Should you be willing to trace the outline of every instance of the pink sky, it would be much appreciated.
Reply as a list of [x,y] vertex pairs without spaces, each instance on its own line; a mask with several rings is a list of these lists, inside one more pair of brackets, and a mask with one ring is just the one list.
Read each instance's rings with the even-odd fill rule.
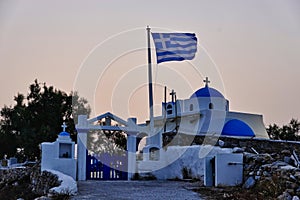
[[[266,125],[272,123],[285,124],[292,118],[300,119],[300,81],[299,77],[300,73],[300,2],[296,0],[235,0],[219,1],[215,0],[205,1],[125,1],[67,1],[49,0],[44,1],[32,0],[23,1],[13,0],[1,0],[0,5],[0,65],[1,69],[0,90],[0,107],[13,104],[13,96],[20,92],[26,94],[28,86],[36,79],[68,92],[78,83],[82,84],[79,91],[82,96],[92,93],[95,99],[89,99],[96,114],[111,111],[124,118],[135,116],[142,122],[148,115],[147,87],[141,84],[147,81],[146,66],[146,51],[132,49],[131,44],[146,48],[146,34],[143,29],[149,24],[155,30],[167,30],[196,32],[200,47],[197,54],[199,62],[198,68],[201,72],[201,76],[196,76],[187,62],[167,63],[154,69],[155,80],[164,81],[171,88],[176,90],[179,98],[188,98],[191,92],[203,86],[202,78],[209,74],[211,81],[211,86],[223,92],[225,97],[230,100],[230,110],[262,114]],[[95,65],[109,67],[103,76],[96,74],[87,74],[99,81],[94,85],[89,85],[89,80],[77,80],[89,61]],[[162,87],[157,87],[155,91],[156,101],[156,113],[159,114],[159,104],[162,99]],[[185,82],[181,84],[176,75],[162,76],[171,73],[175,70],[185,77]],[[121,49],[132,50],[127,54],[122,54]],[[111,65],[105,62],[112,61]]]

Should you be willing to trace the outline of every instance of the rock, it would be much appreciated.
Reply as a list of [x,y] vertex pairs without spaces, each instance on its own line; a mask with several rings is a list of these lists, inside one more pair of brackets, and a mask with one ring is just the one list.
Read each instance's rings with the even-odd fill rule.
[[298,196],[293,196],[292,200],[300,200]]
[[288,165],[287,164],[287,163],[280,161],[276,161],[272,163],[272,166],[277,166],[278,168],[284,166]]
[[251,153],[247,152],[245,152],[243,153],[244,159],[247,161],[245,162],[249,162],[249,160],[251,160],[256,154]]
[[248,178],[245,182],[243,186],[243,188],[248,189],[252,188],[255,184],[256,183],[255,179],[251,176],[249,177]]
[[284,156],[284,162],[290,165],[294,164],[294,162],[292,158],[288,156]]
[[296,168],[290,165],[288,165],[280,167],[280,169],[287,170],[291,170],[296,169]]
[[299,196],[300,196],[300,188],[299,186],[296,190],[296,195]]
[[289,176],[292,181],[297,181],[296,177],[291,174],[289,175],[291,176]]
[[264,164],[266,165],[262,165],[261,168],[262,170],[269,171],[271,170],[271,164]]
[[233,149],[233,153],[243,153],[245,150],[242,148],[238,147],[234,147]]
[[272,176],[271,175],[269,172],[265,171],[263,171],[263,176],[268,177]]
[[261,176],[255,176],[255,180],[260,180]]
[[293,190],[294,188],[294,190],[298,188],[298,185],[295,183],[294,182],[291,186]]
[[298,171],[296,171],[294,175],[294,176],[296,179],[300,179],[300,172]]
[[[58,177],[50,173],[41,173],[40,168],[37,164],[36,166],[23,168],[15,168],[3,170],[0,170],[0,186],[3,191],[12,191],[9,197],[16,197],[13,199],[31,199],[32,196],[42,196],[47,194],[50,188],[60,185],[60,180],[59,182]],[[26,192],[22,194],[16,193],[13,191],[19,191],[11,188],[29,188]]]
[[35,200],[51,200],[51,198],[50,197],[42,196],[34,199]]
[[277,197],[278,200],[292,200],[292,196],[288,193],[287,192],[283,192],[284,193]]
[[285,192],[291,195],[291,196],[295,194],[294,190],[292,189],[286,189]]
[[288,181],[286,181],[285,185],[286,183],[286,188],[291,189],[292,187],[292,182]]
[[285,150],[287,149],[283,150],[282,149],[281,154],[286,155],[291,155],[291,154],[290,150]]
[[225,142],[221,140],[218,140],[218,144],[221,148],[222,147],[225,145]]
[[250,171],[252,167],[252,165],[250,164],[244,164],[244,170]]
[[259,176],[261,175],[261,171],[260,170],[256,172],[256,175]]

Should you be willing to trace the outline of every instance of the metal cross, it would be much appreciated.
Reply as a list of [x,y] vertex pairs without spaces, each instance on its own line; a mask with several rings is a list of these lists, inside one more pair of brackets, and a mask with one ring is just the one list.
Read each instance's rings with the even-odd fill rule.
[[63,132],[65,132],[67,127],[66,123],[64,121],[63,124],[61,127],[63,128]]
[[209,79],[208,78],[207,76],[205,80],[202,81],[205,82],[206,85],[204,86],[208,87],[208,83],[210,83]]
[[172,88],[172,92],[170,94],[172,98],[172,102],[174,102],[174,97],[176,94],[176,93]]

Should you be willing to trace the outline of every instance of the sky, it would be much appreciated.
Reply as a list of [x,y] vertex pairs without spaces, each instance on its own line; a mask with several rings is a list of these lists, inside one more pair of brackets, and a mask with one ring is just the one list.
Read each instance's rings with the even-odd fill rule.
[[[155,114],[160,114],[160,104],[163,100],[163,87],[167,84],[168,90],[175,89],[178,99],[186,99],[195,91],[204,86],[203,80],[207,75],[211,81],[210,86],[221,91],[230,102],[230,110],[263,115],[265,124],[286,124],[293,118],[300,119],[300,77],[300,0],[230,0],[222,1],[218,0],[152,1],[131,0],[125,1],[114,1],[44,0],[0,0],[0,67],[1,71],[0,88],[0,107],[13,105],[13,97],[18,93],[27,94],[29,85],[37,79],[68,93],[73,90],[77,90],[80,96],[86,97],[92,106],[92,117],[109,111],[125,119],[129,117],[137,117],[139,122],[143,122],[148,117],[147,66],[147,43],[146,26],[150,25],[152,32],[195,32],[198,39],[198,50],[194,61],[172,62],[157,65],[153,63],[153,71]],[[155,62],[154,50],[152,47],[152,58]]]

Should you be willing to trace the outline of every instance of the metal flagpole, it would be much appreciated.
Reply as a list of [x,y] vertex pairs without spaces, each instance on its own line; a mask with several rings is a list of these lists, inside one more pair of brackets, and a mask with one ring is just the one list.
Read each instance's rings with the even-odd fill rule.
[[152,77],[152,69],[151,54],[150,37],[150,33],[151,29],[148,25],[146,29],[147,31],[147,36],[148,42],[147,40],[148,46],[148,77],[149,95],[149,105],[150,123],[150,131],[151,137],[153,134],[154,127],[153,114],[153,94]]

